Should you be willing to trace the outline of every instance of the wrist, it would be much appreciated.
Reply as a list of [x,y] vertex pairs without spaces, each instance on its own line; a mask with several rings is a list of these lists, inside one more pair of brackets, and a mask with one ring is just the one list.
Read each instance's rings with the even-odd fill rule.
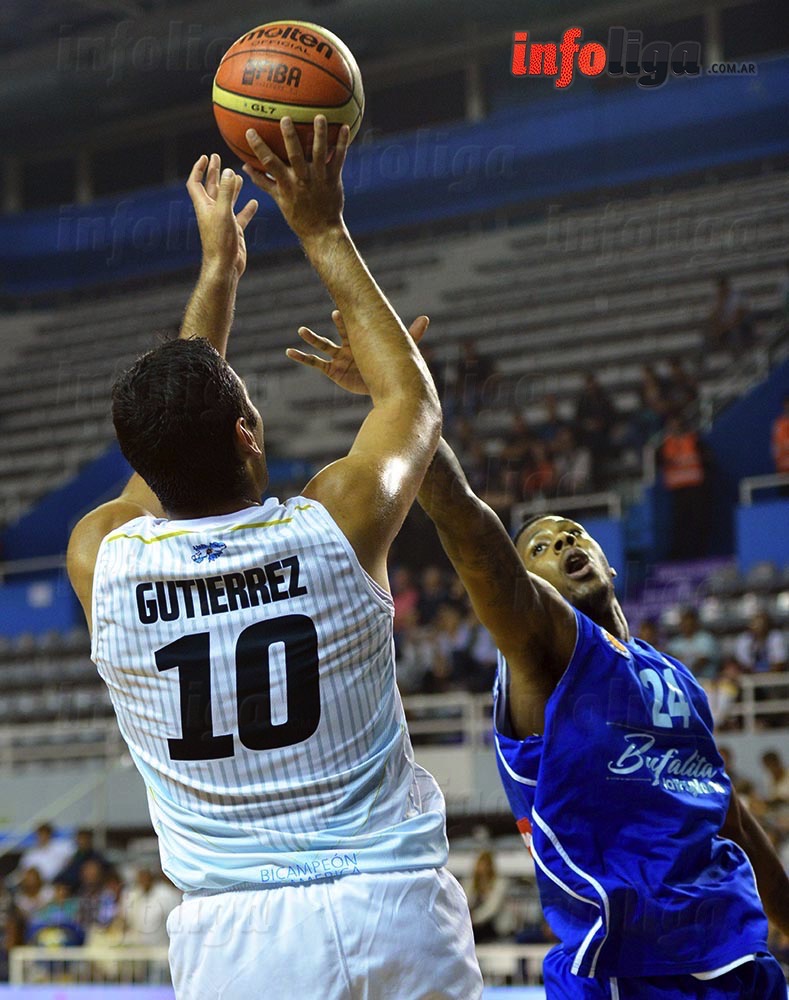
[[199,280],[201,284],[217,288],[231,287],[238,282],[239,276],[234,265],[218,258],[204,256],[201,266]]
[[341,241],[350,239],[350,235],[341,216],[337,221],[323,225],[311,230],[297,234],[306,252],[315,251],[331,247]]

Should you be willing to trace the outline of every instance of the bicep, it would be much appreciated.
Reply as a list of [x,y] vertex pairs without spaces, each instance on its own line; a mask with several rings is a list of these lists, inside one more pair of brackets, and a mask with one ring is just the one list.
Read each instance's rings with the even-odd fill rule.
[[521,676],[528,680],[557,680],[568,664],[575,641],[576,625],[573,611],[554,589],[527,571],[501,521],[487,505],[473,495],[456,506],[457,516],[443,521],[438,530],[442,544],[467,591],[477,614],[510,666],[513,677]]
[[121,498],[102,505],[89,513],[78,522],[70,536],[67,552],[67,571],[70,582],[83,608],[89,628],[92,630],[92,600],[93,580],[97,556],[102,541],[111,531],[133,519],[149,513],[137,504]]
[[305,488],[304,495],[313,497],[324,505],[352,545],[362,565],[382,586],[386,586],[386,560],[389,548],[413,503],[440,436],[440,415],[429,399],[422,402],[402,400],[374,407],[365,419],[347,456],[322,470]]

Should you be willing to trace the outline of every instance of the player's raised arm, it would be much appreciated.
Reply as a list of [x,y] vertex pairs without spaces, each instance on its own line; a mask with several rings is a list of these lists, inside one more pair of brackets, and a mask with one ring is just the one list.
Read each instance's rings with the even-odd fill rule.
[[442,438],[418,494],[418,501],[436,526],[443,547],[467,591],[478,616],[507,660],[513,679],[509,701],[513,725],[525,735],[540,729],[542,706],[569,662],[576,638],[576,625],[572,609],[551,585],[529,573],[499,518],[492,509],[473,492],[454,453]]
[[291,119],[283,119],[281,129],[291,165],[284,164],[252,130],[246,138],[260,160],[260,170],[244,167],[257,184],[274,198],[343,316],[356,364],[371,396],[373,407],[363,424],[347,457],[325,468],[304,490],[325,505],[353,546],[364,568],[383,586],[387,586],[386,557],[390,545],[412,503],[440,435],[441,413],[436,391],[428,371],[413,342],[357,252],[344,223],[341,172],[348,143],[348,128],[342,128],[332,160],[327,163],[327,125],[324,116],[315,117],[315,138],[311,162],[307,162]]
[[[195,209],[202,244],[202,263],[199,277],[186,309],[180,332],[182,338],[205,337],[224,357],[234,311],[238,282],[246,267],[245,229],[257,209],[257,201],[251,200],[235,215],[234,208],[243,180],[232,170],[222,171],[219,155],[200,156],[191,172],[186,185]],[[67,568],[70,580],[91,626],[91,601],[95,561],[102,539],[116,527],[144,514],[162,517],[164,513],[156,496],[143,479],[134,473],[119,497],[96,508],[80,520],[71,534],[67,555]]]

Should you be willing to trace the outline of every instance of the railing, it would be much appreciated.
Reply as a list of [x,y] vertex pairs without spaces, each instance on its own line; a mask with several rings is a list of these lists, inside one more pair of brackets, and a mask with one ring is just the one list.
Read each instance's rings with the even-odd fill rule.
[[[9,981],[11,985],[62,983],[78,985],[120,983],[169,985],[168,949],[164,947],[93,946],[58,948],[21,946],[9,952]],[[537,984],[541,981],[542,963],[551,945],[492,943],[477,946],[477,954],[486,984],[507,983]]]
[[[124,757],[125,747],[114,718],[69,723],[61,722],[45,725],[17,725],[0,728],[0,767],[8,772],[20,764],[89,760],[110,763]],[[404,696],[403,700],[409,731],[415,746],[440,746],[489,751],[491,743],[492,695],[459,693],[447,694]],[[778,715],[789,714],[789,673],[767,673],[742,676],[741,681],[742,696],[728,708],[728,717],[742,718],[744,732],[757,732],[761,723],[772,724]],[[786,690],[785,694],[776,697],[776,689]]]
[[[740,679],[741,695],[740,700],[730,705],[727,710],[726,719],[741,718],[743,722],[743,731],[749,733],[758,732],[757,721],[769,724],[782,715],[789,716],[789,672],[771,672],[754,675],[745,675]],[[766,696],[762,701],[758,697],[760,691]],[[783,692],[782,696],[775,695],[778,690]]]
[[492,943],[477,945],[476,951],[483,977],[486,985],[505,984],[540,984],[543,960],[553,945],[539,944]]
[[9,951],[9,980],[10,984],[51,983],[67,982],[71,984],[124,983],[157,984],[170,984],[168,949],[164,947],[128,947],[118,946],[60,947],[56,948],[21,946]]
[[777,473],[774,474],[755,476],[742,479],[739,484],[739,500],[741,506],[751,506],[753,503],[753,493],[763,489],[772,489],[785,486],[789,488],[789,473]]

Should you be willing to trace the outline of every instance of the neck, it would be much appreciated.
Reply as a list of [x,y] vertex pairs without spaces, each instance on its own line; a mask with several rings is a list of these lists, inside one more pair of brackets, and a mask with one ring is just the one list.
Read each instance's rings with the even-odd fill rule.
[[597,624],[621,641],[626,642],[630,640],[629,626],[618,600],[614,597],[606,606],[588,616]]
[[260,501],[248,498],[238,498],[221,504],[196,507],[186,507],[168,510],[165,512],[168,519],[173,520],[188,520],[219,516],[234,513],[248,508],[252,506],[261,506]]

